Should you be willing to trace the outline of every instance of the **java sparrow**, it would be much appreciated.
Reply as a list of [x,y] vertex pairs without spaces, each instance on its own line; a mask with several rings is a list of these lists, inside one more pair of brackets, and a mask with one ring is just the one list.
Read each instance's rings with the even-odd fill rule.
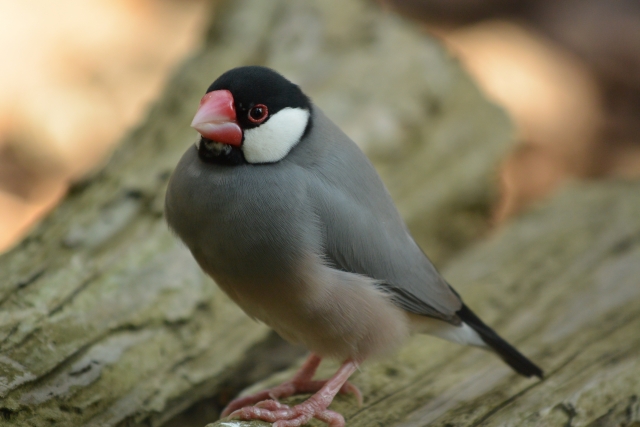
[[[263,322],[291,342],[303,344],[312,354],[293,379],[273,389],[233,401],[222,413],[238,419],[261,419],[282,427],[300,426],[315,417],[334,427],[344,426],[343,416],[327,409],[337,392],[353,392],[361,400],[359,391],[346,380],[366,358],[394,351],[411,332],[424,332],[455,342],[492,350],[517,372],[525,376],[542,376],[542,371],[489,328],[462,302],[461,298],[441,276],[410,235],[389,194],[367,157],[297,86],[269,68],[251,66],[232,69],[213,82],[202,99],[192,124],[202,137],[182,157],[172,175],[167,189],[165,212],[169,226],[187,246],[203,270],[251,317]],[[311,381],[318,364],[327,356],[344,362],[335,375],[327,381]],[[297,393],[315,393],[306,401],[290,408],[276,400]]]

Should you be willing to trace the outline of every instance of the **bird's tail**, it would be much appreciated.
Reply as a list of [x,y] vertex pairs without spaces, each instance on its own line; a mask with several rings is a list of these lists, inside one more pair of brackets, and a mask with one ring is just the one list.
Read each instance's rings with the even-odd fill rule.
[[536,376],[542,379],[543,375],[543,371],[502,338],[471,311],[467,306],[463,304],[461,309],[456,314],[461,320],[475,331],[486,344],[494,351],[512,368],[518,373],[527,377]]

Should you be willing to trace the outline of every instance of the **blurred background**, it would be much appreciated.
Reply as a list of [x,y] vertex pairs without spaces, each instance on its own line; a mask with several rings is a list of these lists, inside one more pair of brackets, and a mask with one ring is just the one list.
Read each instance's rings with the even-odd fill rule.
[[172,70],[186,55],[197,47],[209,15],[207,11],[210,2],[205,0],[62,0],[54,2],[43,0],[12,1],[0,0],[0,50],[3,54],[3,65],[0,69],[0,252],[7,249],[26,233],[33,224],[62,198],[70,183],[81,179],[102,164],[126,130],[142,118],[149,103],[158,96]]
[[[594,179],[607,176],[628,178],[640,175],[640,2],[632,0],[380,0],[379,5],[417,20],[426,32],[439,37],[468,70],[486,95],[508,111],[517,127],[517,144],[500,169],[501,194],[492,211],[496,227],[572,179]],[[100,167],[123,134],[143,116],[150,102],[158,96],[171,72],[189,53],[197,49],[207,22],[211,0],[61,0],[54,2],[42,0],[0,1],[0,46],[5,64],[0,70],[0,252],[13,246],[28,229],[63,197],[68,187]]]

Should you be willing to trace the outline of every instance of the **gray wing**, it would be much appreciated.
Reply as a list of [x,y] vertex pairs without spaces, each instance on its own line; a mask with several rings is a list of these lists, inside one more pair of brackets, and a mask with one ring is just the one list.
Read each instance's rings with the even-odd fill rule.
[[355,144],[314,106],[313,127],[304,144],[294,157],[309,171],[309,195],[324,238],[324,255],[329,263],[342,270],[365,275],[378,281],[381,287],[388,291],[399,306],[412,313],[440,318],[453,323],[460,323],[455,313],[463,306],[460,299],[441,276],[410,235],[391,198],[375,170],[366,157]]

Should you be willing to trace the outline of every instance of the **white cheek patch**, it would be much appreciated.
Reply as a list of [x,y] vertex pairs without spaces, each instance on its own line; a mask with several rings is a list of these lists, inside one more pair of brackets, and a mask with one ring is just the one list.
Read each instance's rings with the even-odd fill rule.
[[276,162],[285,157],[294,146],[298,143],[306,128],[309,118],[309,111],[299,108],[286,108],[281,110],[269,118],[269,120],[262,125],[244,132],[244,141],[242,147],[245,158],[249,163],[267,163]]

